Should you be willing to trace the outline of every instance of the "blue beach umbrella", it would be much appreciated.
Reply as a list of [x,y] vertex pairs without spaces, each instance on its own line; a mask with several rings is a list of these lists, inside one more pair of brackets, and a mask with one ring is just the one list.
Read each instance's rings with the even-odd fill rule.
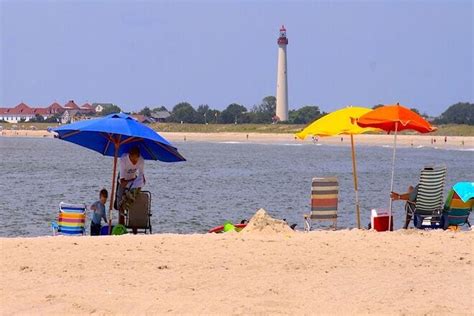
[[52,129],[52,131],[58,134],[57,138],[82,146],[100,153],[105,156],[110,156],[114,157],[113,167],[112,188],[109,211],[109,229],[111,226],[111,215],[115,193],[115,183],[117,164],[117,160],[122,154],[127,153],[133,147],[138,147],[143,158],[147,160],[159,160],[165,162],[174,162],[185,161],[185,158],[165,139],[152,129],[140,123],[130,116],[123,113],[116,113],[97,119],[93,119],[81,121]]

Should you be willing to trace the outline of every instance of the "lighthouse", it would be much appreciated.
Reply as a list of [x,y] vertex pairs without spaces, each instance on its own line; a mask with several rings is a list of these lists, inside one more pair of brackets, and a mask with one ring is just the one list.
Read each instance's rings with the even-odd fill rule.
[[288,44],[288,40],[286,36],[286,30],[283,24],[280,30],[280,35],[277,42],[278,44],[278,59],[277,80],[276,103],[276,115],[279,121],[288,121],[288,96],[287,73],[287,58],[286,49]]

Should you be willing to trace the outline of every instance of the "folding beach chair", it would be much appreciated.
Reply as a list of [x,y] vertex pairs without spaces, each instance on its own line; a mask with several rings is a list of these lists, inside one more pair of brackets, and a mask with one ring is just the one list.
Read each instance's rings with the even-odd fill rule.
[[446,166],[437,166],[435,167],[426,167],[421,171],[416,200],[415,202],[407,201],[407,205],[406,209],[407,213],[413,217],[414,225],[417,228],[442,228],[441,217],[442,219],[443,201],[443,193],[446,175]]
[[137,196],[135,200],[128,209],[124,211],[125,221],[125,227],[132,230],[134,234],[138,232],[138,230],[142,230],[142,232],[146,234],[147,232],[152,233],[151,218],[151,193],[147,191],[141,191]]
[[53,235],[85,235],[85,228],[86,208],[86,204],[70,204],[61,202],[59,206],[59,211],[58,222],[54,221],[51,223],[53,231]]
[[469,220],[469,216],[472,211],[474,207],[474,199],[471,199],[465,202],[464,203],[457,193],[453,190],[452,188],[448,194],[444,207],[443,214],[443,223],[444,229],[448,229],[449,226],[453,226],[457,227],[466,224],[471,227]]
[[339,188],[337,177],[316,177],[312,179],[311,204],[311,214],[304,214],[305,225],[305,231],[311,231],[312,220],[327,221],[333,221],[333,228],[336,229],[337,225],[338,196]]

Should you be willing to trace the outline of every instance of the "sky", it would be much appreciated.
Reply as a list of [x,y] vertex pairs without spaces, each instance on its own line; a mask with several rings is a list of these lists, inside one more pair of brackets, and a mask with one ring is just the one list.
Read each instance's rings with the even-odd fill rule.
[[473,1],[237,1],[42,1],[0,0],[0,107],[11,107],[21,102],[34,106],[47,106],[55,101],[65,103],[72,98],[79,104],[86,102],[113,102],[128,111],[164,105],[170,108],[184,100],[194,105],[207,104],[212,108],[222,109],[234,102],[250,108],[266,96],[276,94],[277,40],[280,25],[287,27],[288,87],[290,110],[306,105],[317,105],[326,112],[348,105],[370,106],[399,103],[437,116],[453,103],[473,101]]

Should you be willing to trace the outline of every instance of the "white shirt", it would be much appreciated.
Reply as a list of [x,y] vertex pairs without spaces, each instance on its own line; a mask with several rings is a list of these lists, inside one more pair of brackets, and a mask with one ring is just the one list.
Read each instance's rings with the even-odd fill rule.
[[129,154],[127,152],[121,156],[120,161],[120,178],[127,180],[135,179],[131,187],[133,188],[142,187],[144,183],[143,184],[144,174],[144,159],[140,156],[137,163],[135,164],[132,163],[129,158]]

